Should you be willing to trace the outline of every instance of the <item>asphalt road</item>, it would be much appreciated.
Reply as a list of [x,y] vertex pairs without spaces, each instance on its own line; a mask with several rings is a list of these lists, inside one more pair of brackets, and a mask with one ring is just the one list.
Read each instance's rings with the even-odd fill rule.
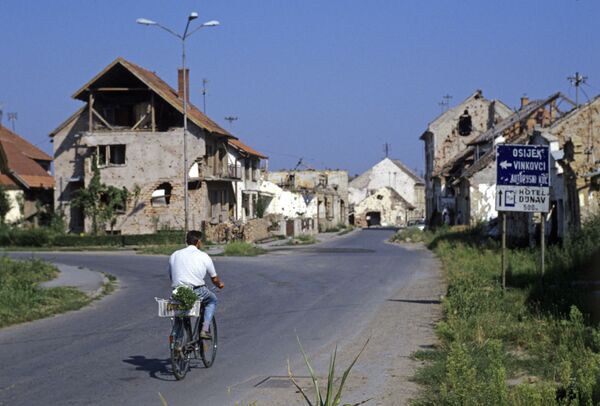
[[[282,251],[254,258],[215,258],[216,269],[227,287],[220,293],[217,315],[219,326],[219,350],[214,366],[208,370],[196,364],[184,381],[175,381],[170,371],[167,340],[170,329],[169,319],[157,318],[154,297],[167,297],[170,291],[166,272],[167,256],[134,256],[115,253],[41,253],[37,256],[59,263],[81,266],[110,273],[119,278],[120,290],[84,309],[48,319],[0,330],[0,405],[160,405],[159,391],[171,405],[231,405],[267,377],[286,375],[286,360],[290,358],[298,371],[302,366],[296,335],[310,354],[327,354],[335,343],[358,334],[369,335],[363,328],[387,298],[429,263],[421,251],[410,251],[385,242],[393,232],[384,230],[363,230],[323,244],[298,250]],[[14,257],[31,257],[24,254],[10,254]]]

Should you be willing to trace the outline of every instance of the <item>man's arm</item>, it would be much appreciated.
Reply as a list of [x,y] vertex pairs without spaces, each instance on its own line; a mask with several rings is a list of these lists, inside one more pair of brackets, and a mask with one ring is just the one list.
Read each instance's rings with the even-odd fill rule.
[[212,283],[217,287],[220,289],[224,289],[224,285],[217,275],[212,259],[206,254],[205,255],[205,265],[207,269],[207,273],[210,275]]
[[220,289],[223,289],[224,287],[224,286],[223,282],[219,279],[218,274],[217,276],[211,277],[211,280],[214,285]]

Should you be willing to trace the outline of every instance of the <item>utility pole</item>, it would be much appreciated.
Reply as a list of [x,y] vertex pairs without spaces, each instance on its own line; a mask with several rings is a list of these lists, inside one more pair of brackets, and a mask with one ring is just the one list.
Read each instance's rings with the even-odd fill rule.
[[228,116],[224,118],[224,119],[229,122],[231,128],[233,124],[233,122],[238,120],[238,117],[236,116]]
[[581,76],[579,72],[575,72],[575,76],[570,76],[567,78],[571,83],[571,84],[575,86],[576,92],[576,107],[579,107],[579,89],[580,85],[585,83],[588,78],[587,76]]
[[206,113],[206,98],[207,90],[206,86],[208,82],[209,81],[205,78],[202,79],[203,88],[202,92],[203,100],[203,111],[205,115]]
[[390,144],[386,142],[384,145],[385,158],[387,158],[389,157],[389,153],[391,150],[391,144]]
[[18,117],[17,113],[15,112],[10,112],[6,114],[9,121],[12,125],[12,132],[15,133],[16,133],[15,127],[15,123]]
[[445,105],[448,111],[450,103],[450,102],[453,97],[452,95],[446,94],[443,98],[445,102]]
[[440,102],[438,102],[438,106],[440,106],[442,114],[449,110],[450,100],[454,97],[446,93],[446,95],[441,98],[444,99]]
[[438,106],[440,106],[441,114],[443,114],[446,110],[446,102],[444,101],[440,101],[442,102],[438,102]]

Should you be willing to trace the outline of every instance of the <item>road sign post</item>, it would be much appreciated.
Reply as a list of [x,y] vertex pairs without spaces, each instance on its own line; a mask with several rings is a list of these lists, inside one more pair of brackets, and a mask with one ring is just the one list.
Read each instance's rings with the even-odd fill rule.
[[550,194],[550,156],[548,146],[508,144],[496,145],[496,211],[502,212],[503,220],[502,230],[503,234],[502,271],[503,289],[505,289],[505,265],[506,211],[531,213],[538,212],[542,213],[541,236],[541,271],[543,276],[545,264],[544,258],[545,250],[545,213],[549,212]]

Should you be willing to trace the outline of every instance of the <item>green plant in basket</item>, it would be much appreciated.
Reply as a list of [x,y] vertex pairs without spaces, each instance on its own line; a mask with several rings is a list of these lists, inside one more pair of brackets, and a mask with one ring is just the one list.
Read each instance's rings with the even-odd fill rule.
[[184,286],[179,286],[174,290],[172,295],[172,299],[180,303],[181,309],[186,311],[192,309],[194,303],[198,300],[198,296],[195,294],[191,288]]

